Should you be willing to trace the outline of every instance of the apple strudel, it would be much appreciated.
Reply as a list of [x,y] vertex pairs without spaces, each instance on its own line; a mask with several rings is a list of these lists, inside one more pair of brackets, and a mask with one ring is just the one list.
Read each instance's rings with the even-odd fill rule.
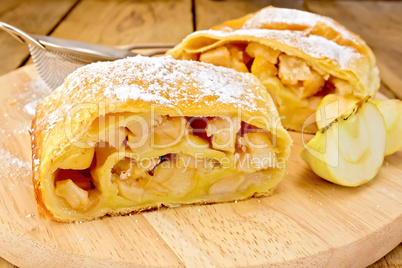
[[68,76],[63,84],[38,105],[32,127],[33,179],[39,211],[42,216],[65,222],[95,219],[107,215],[118,215],[183,204],[224,202],[271,194],[285,173],[285,167],[290,151],[291,138],[281,124],[273,101],[259,80],[250,74],[240,74],[235,70],[200,62],[177,60],[170,57],[151,58],[138,56],[112,62],[99,62],[80,68]]
[[253,14],[215,26],[208,30],[197,31],[184,38],[182,42],[167,53],[175,58],[206,62],[235,69],[241,72],[249,72],[257,76],[263,83],[273,99],[283,120],[284,128],[314,133],[318,130],[316,124],[305,122],[316,110],[319,103],[323,96],[331,93],[344,96],[352,96],[362,99],[369,95],[373,95],[378,91],[380,84],[379,73],[373,53],[361,38],[330,18],[303,11],[282,8],[268,7]]

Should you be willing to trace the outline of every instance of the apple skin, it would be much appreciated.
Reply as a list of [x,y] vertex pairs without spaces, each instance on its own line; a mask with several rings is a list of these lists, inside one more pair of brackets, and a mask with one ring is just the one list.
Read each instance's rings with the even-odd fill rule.
[[322,99],[317,108],[316,115],[316,122],[319,129],[320,129],[328,125],[337,118],[343,114],[347,112],[356,106],[356,104],[362,99],[352,96],[342,96],[334,94],[328,94]]
[[305,161],[316,174],[324,179],[343,186],[355,187],[363,184],[371,180],[375,177],[382,165],[386,146],[386,130],[384,118],[377,106],[366,100],[360,101],[352,108],[328,125],[317,132],[315,137],[306,144],[300,153],[301,158]]
[[[385,156],[392,154],[401,149],[402,149],[402,101],[396,99],[386,100],[377,100],[369,99],[368,102],[375,104],[384,118],[386,129],[386,143]],[[322,100],[317,108],[316,117],[316,122],[319,129],[325,127],[342,114],[346,113],[350,110],[360,101],[358,98],[351,96],[341,96],[333,94],[327,94]]]
[[384,118],[386,127],[386,144],[385,155],[389,155],[394,153],[402,148],[402,101],[395,99],[389,100],[371,100],[369,101],[375,104],[382,114]]

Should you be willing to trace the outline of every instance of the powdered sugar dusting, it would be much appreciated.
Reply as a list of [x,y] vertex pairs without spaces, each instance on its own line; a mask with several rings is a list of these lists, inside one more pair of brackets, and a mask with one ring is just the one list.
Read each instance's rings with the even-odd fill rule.
[[40,108],[37,125],[48,135],[55,125],[64,119],[72,107],[85,103],[96,103],[105,102],[110,104],[114,103],[139,100],[167,107],[174,107],[185,110],[194,107],[203,107],[207,105],[215,107],[221,104],[227,104],[251,111],[259,111],[265,114],[277,113],[268,106],[264,107],[256,103],[263,97],[258,94],[265,92],[265,88],[257,78],[247,73],[240,73],[232,69],[194,61],[176,60],[169,56],[161,57],[149,57],[138,56],[110,62],[100,62],[91,64],[78,69],[67,77],[65,83],[46,98]]
[[169,100],[156,94],[145,93],[141,88],[135,85],[131,86],[119,86],[115,88],[112,90],[108,88],[105,92],[105,96],[110,96],[114,94],[119,100],[124,101],[128,100],[129,99],[135,100],[139,99],[150,102],[153,101],[165,104],[169,103]]
[[33,115],[35,114],[35,110],[37,105],[43,100],[41,99],[38,99],[34,100],[28,103],[24,106],[24,109],[28,114]]
[[50,93],[51,91],[44,83],[42,80],[31,80],[27,82],[14,83],[14,87],[18,94],[15,94],[14,98],[8,100],[6,108],[2,115],[4,118],[9,116],[9,120],[4,120],[0,126],[0,135],[4,138],[11,138],[17,135],[27,135],[31,125],[31,118],[34,114],[36,105],[42,101],[43,97]]
[[25,85],[27,93],[25,94],[24,99],[30,101],[24,105],[24,111],[31,115],[34,115],[36,106],[42,101],[45,96],[51,93],[51,89],[43,82],[44,81],[40,79],[38,80],[31,81]]
[[[72,90],[79,85],[79,81],[88,80],[97,81],[91,84],[91,89],[97,91],[104,90],[104,95],[109,98],[115,96],[118,100],[123,101],[130,99],[135,100],[139,99],[145,101],[170,106],[181,104],[189,101],[194,105],[200,104],[206,98],[211,97],[218,102],[244,106],[252,110],[257,110],[256,97],[253,88],[260,85],[258,81],[248,74],[239,73],[229,68],[219,67],[204,63],[188,61],[176,60],[170,57],[156,57],[152,58],[146,57],[139,56],[112,62],[91,64],[74,73],[69,79]],[[187,94],[190,88],[195,89],[194,94]]]
[[268,7],[263,9],[258,12],[250,19],[246,21],[242,27],[242,29],[261,29],[273,24],[300,25],[310,27],[314,27],[317,23],[321,22],[327,25],[341,34],[345,38],[356,42],[355,37],[342,27],[335,24],[331,18],[326,17],[316,14],[299,10],[294,9],[278,8],[272,7]]
[[246,40],[250,39],[250,37],[254,37],[266,39],[272,39],[289,46],[294,47],[305,53],[306,53],[315,58],[326,58],[332,60],[341,67],[345,68],[361,57],[361,55],[355,52],[353,48],[340,45],[332,41],[320,36],[310,35],[304,32],[298,31],[281,30],[259,29],[247,29],[242,30],[238,30],[231,32],[211,30],[198,31],[188,36],[188,38],[192,38],[196,35],[203,35],[214,36],[219,38],[231,36],[237,36],[242,37]]
[[[49,134],[59,121],[60,123],[68,113],[72,106],[67,103],[66,99],[68,99],[72,96],[67,95],[63,96],[65,92],[60,90],[54,90],[53,93],[47,96],[40,105],[42,105],[39,114],[40,115],[36,114],[36,125],[43,127],[40,131],[45,133],[45,140]],[[76,97],[75,101],[77,104],[79,100]],[[35,132],[35,128],[30,131]],[[65,104],[58,105],[61,102]],[[82,100],[85,102],[85,99]]]
[[4,171],[0,172],[0,179],[5,178],[10,178],[14,179],[22,177],[29,176],[31,171],[31,167],[32,167],[31,163],[23,160],[12,154],[8,151],[2,148],[0,148],[0,157],[1,167],[2,165]]

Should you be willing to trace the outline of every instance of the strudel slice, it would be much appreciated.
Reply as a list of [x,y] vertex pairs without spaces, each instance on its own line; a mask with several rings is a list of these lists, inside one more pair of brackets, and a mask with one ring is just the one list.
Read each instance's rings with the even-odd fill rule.
[[61,221],[77,221],[95,219],[103,216],[133,213],[165,206],[169,207],[183,204],[224,202],[244,199],[249,197],[270,195],[285,173],[286,164],[290,151],[291,138],[281,124],[276,108],[271,98],[259,80],[250,74],[243,74],[231,69],[200,62],[177,60],[170,57],[151,58],[139,56],[111,62],[95,63],[81,68],[67,77],[64,83],[38,105],[32,127],[33,175],[36,197],[40,214]]
[[[317,127],[314,123],[314,113],[323,96],[331,93],[344,96],[352,96],[362,99],[368,95],[374,95],[379,88],[380,82],[379,74],[374,55],[370,49],[361,38],[330,18],[307,12],[290,9],[268,7],[257,12],[238,19],[225,22],[208,30],[197,31],[189,35],[179,44],[167,53],[178,59],[185,59],[205,62],[220,66],[229,67],[241,72],[249,72],[257,76],[263,83],[273,99],[283,120],[284,127],[289,129],[316,133]],[[313,122],[305,122],[310,115]]]

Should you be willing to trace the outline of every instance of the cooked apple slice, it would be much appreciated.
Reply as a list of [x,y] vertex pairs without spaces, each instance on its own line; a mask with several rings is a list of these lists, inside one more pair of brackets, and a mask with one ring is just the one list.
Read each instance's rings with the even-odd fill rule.
[[84,208],[88,206],[90,202],[88,195],[88,191],[84,190],[75,184],[70,178],[66,180],[56,182],[56,195],[61,197],[65,199],[70,206],[75,209],[80,209]]
[[386,144],[385,155],[389,155],[394,153],[402,148],[402,101],[395,99],[390,100],[369,100],[374,104],[375,104],[382,114],[384,118],[385,122],[386,130]]
[[384,119],[376,105],[366,101],[361,101],[347,113],[343,115],[324,128],[317,132],[316,136],[306,144],[300,153],[302,158],[312,169],[316,174],[325,179],[334,183],[346,186],[358,186],[367,182],[374,178],[381,167],[383,160],[385,149],[385,140],[386,132]]

